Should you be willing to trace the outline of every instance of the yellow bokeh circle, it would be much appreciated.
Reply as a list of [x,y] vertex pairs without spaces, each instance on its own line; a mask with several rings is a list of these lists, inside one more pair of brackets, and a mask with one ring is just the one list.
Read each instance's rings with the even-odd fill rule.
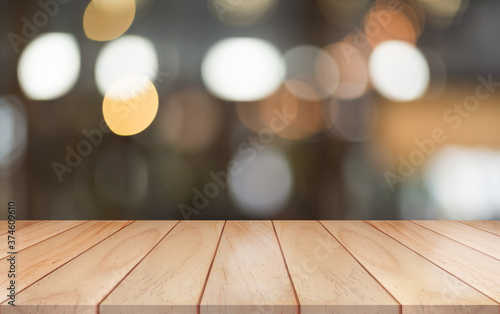
[[126,32],[131,25],[135,17],[136,9],[136,5],[135,0],[92,0],[87,7],[84,14],[83,25],[86,36],[90,39],[97,41],[108,41],[117,38]]
[[157,90],[152,82],[145,77],[139,76],[127,76],[114,83],[109,89],[104,97],[103,104],[103,113],[106,123],[113,132],[119,135],[127,136],[136,134],[141,132],[151,124],[157,114],[159,101]]

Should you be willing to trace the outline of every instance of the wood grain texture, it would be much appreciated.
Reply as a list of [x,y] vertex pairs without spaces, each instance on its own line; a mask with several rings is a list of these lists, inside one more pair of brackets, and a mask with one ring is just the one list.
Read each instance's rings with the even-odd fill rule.
[[460,222],[480,229],[496,234],[496,235],[500,235],[500,221],[496,220],[486,221],[479,221],[473,220],[475,221],[460,221]]
[[[34,245],[18,253],[16,258],[19,262],[17,265],[17,291],[18,293],[41,278],[75,257],[128,224],[132,221],[90,221],[65,231],[45,241]],[[9,268],[9,264],[4,257],[0,262],[0,273],[7,274]],[[7,290],[9,278],[3,275],[0,279],[0,286],[3,292]],[[0,302],[4,302],[7,298],[3,294],[0,298]]]
[[321,221],[325,226],[382,285],[401,303],[403,313],[498,313],[500,308],[498,304],[460,280],[420,256],[363,221]]
[[399,304],[325,229],[318,221],[274,221],[275,228],[299,299],[302,314],[343,313],[399,313]]
[[[42,221],[38,223],[32,224],[21,229],[16,231],[14,235],[16,239],[16,251],[18,252],[30,246],[45,240],[64,231],[81,224],[85,222],[84,220],[77,221],[73,220],[65,220],[61,221]],[[5,242],[5,246],[0,247],[0,258],[8,257],[7,250],[7,246]],[[7,240],[6,234],[2,238],[4,242]]]
[[[39,221],[16,229],[16,240],[22,248],[17,254],[17,295],[15,308],[6,304],[6,293],[0,299],[0,313],[138,313],[232,313],[301,313],[305,314],[348,313],[500,313],[500,262],[498,258],[498,221],[390,221],[192,221]],[[0,266],[0,272],[7,273],[8,262],[5,256]],[[0,288],[6,291],[6,275],[0,279]]]
[[108,314],[113,313],[175,313],[184,314],[197,312],[197,306],[202,293],[207,275],[216,250],[225,221],[181,221],[165,238],[126,278],[100,305],[100,313]]
[[414,222],[436,232],[466,245],[488,255],[500,260],[500,236],[498,236],[474,227],[454,221],[445,221],[441,220],[437,221],[427,220],[414,221]]
[[225,313],[229,314],[250,313],[297,313],[298,308],[290,280],[271,221],[227,221],[208,279],[201,303],[200,309],[201,313]]
[[95,313],[99,303],[141,260],[175,225],[177,221],[135,221],[109,237],[100,243],[32,285],[17,295],[17,304],[14,309],[2,303],[2,313],[8,308],[11,313]]
[[[38,220],[16,220],[15,224],[16,228],[16,231],[23,228],[42,221]],[[0,224],[0,235],[6,234],[9,229],[8,221],[6,220],[2,220]]]
[[372,224],[385,233],[389,235],[421,255],[472,286],[496,301],[500,303],[500,261],[427,229],[412,222],[406,221],[371,221]]

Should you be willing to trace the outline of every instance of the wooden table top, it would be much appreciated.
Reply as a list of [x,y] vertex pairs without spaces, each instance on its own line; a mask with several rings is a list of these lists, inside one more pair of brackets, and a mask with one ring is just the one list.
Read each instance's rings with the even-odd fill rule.
[[3,221],[0,226],[0,236],[3,240],[0,252],[1,313],[271,313],[500,313],[500,221],[16,221],[16,307],[7,304],[8,278],[7,222]]

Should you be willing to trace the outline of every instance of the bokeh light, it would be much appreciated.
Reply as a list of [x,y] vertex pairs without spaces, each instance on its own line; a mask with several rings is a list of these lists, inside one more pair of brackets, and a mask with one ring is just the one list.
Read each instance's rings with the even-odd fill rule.
[[302,140],[307,139],[328,129],[333,125],[333,121],[324,119],[324,115],[328,115],[327,109],[327,105],[320,101],[304,101],[293,95],[286,87],[282,87],[272,95],[261,101],[255,102],[238,102],[236,105],[237,116],[243,125],[253,132],[258,133],[265,129],[270,131],[282,138],[293,140]]
[[440,27],[447,27],[453,24],[456,19],[460,17],[463,12],[464,12],[468,5],[469,0],[428,0],[426,1],[421,1],[422,5],[427,17],[428,22],[435,26]]
[[[108,43],[103,47],[98,56],[95,69],[96,83],[99,90],[102,95],[106,94],[111,86],[117,81],[127,76],[134,75],[145,77],[154,82],[158,74],[158,56],[154,44],[148,39],[141,36],[133,35],[127,35]],[[127,89],[122,92],[127,94]]]
[[61,97],[72,89],[76,83],[80,72],[81,62],[80,53],[77,41],[73,35],[65,33],[46,33],[35,38],[24,50],[20,58],[18,68],[18,77],[21,88],[27,97],[34,100],[49,100]]
[[[103,115],[106,122],[110,129],[116,134],[125,136],[137,134],[147,128],[152,122],[157,114],[159,101],[157,92],[155,87],[151,81],[145,77],[137,76],[127,76],[114,83],[106,94],[103,101]],[[128,94],[123,92],[128,90]]]
[[202,64],[202,75],[204,83],[209,90],[216,96],[226,100],[237,101],[250,101],[262,99],[276,90],[282,81],[284,72],[279,51],[271,44],[261,39],[253,38],[230,38],[217,42],[205,55]]
[[440,150],[429,160],[424,169],[424,180],[431,194],[437,205],[436,219],[492,219],[500,206],[500,164],[500,151],[488,149],[449,146]]
[[13,172],[19,166],[27,146],[27,124],[26,117],[23,106],[18,99],[13,97],[0,98],[0,147],[3,147],[0,151],[0,169],[2,175],[7,176]]
[[415,47],[405,42],[399,41],[387,41],[378,45],[374,50],[369,61],[369,67],[371,79],[374,86],[383,96],[394,101],[403,102],[413,100],[419,98],[426,92],[430,78],[429,67],[423,54]]
[[262,123],[280,137],[293,140],[303,140],[315,135],[326,130],[331,126],[331,122],[324,119],[325,111],[325,104],[320,101],[305,101],[297,97],[289,91],[289,89],[283,87],[270,97],[262,101],[259,105],[259,115]]
[[238,117],[240,121],[245,127],[254,132],[257,133],[267,126],[262,122],[262,121],[259,115],[259,111],[262,104],[262,102],[236,102],[236,112]]
[[249,160],[248,156],[241,154],[237,154],[233,159],[237,164],[241,166],[241,172],[230,176],[229,184],[230,194],[240,209],[249,216],[254,218],[263,217],[270,217],[278,213],[286,203],[291,193],[293,186],[293,176],[292,171],[285,156],[277,150],[269,147],[264,150],[257,153],[254,159]]
[[211,12],[214,18],[225,24],[236,26],[245,26],[261,22],[273,14],[278,4],[278,0],[255,0],[249,1],[241,0],[237,1],[231,0],[208,0],[209,11]]
[[362,50],[357,48],[346,40],[337,43],[329,45],[324,49],[336,60],[339,71],[339,81],[337,89],[333,95],[335,97],[341,99],[353,99],[362,96],[368,89],[369,76],[368,71],[368,55]]
[[136,5],[135,0],[92,0],[88,5],[85,11],[83,19],[83,25],[86,36],[90,39],[97,41],[108,41],[117,38],[126,32],[133,22],[136,11]]
[[189,153],[196,153],[206,148],[215,140],[221,129],[222,118],[220,109],[214,99],[203,90],[194,88],[187,88],[174,92],[160,108],[155,122],[151,130],[156,134],[153,136],[170,145],[182,152]]
[[364,32],[371,46],[374,47],[378,44],[387,40],[400,40],[414,45],[424,29],[425,21],[425,17],[423,10],[418,1],[413,1],[414,3],[400,1],[384,0],[383,1],[377,0],[365,17],[364,22]]
[[301,99],[308,101],[313,101],[325,99],[335,92],[339,83],[339,73],[337,64],[330,54],[316,47],[307,45],[295,47],[286,52],[282,60],[286,66],[286,78],[285,85],[293,94]]
[[[184,205],[200,211],[192,219],[454,219],[500,219],[500,144],[499,67],[500,43],[494,40],[500,1],[438,0],[314,0],[310,1],[242,0],[162,1],[150,0],[92,0],[65,5],[63,0],[45,0],[41,2],[0,1],[1,24],[6,31],[0,50],[0,198],[19,201],[21,219],[116,219],[179,219]],[[201,196],[214,173],[224,179],[217,194]],[[242,167],[241,173],[226,176],[223,169],[229,173],[232,159]],[[92,143],[93,150],[86,151],[84,143]]]
[[[421,1],[410,1],[388,0],[375,0],[374,6],[383,10],[388,10],[388,13],[395,15],[402,13],[410,18],[414,27],[416,28],[417,34],[421,34],[424,29],[426,19],[424,10]],[[384,16],[380,16],[380,20],[383,21]]]

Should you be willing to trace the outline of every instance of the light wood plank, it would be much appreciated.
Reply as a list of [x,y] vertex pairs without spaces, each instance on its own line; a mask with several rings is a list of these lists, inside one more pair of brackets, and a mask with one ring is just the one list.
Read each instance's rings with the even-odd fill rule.
[[[53,237],[19,252],[16,257],[19,262],[17,264],[17,284],[16,288],[18,293],[41,278],[75,257],[107,237],[129,224],[132,221],[89,221],[65,231]],[[4,257],[0,262],[0,273],[7,274],[9,268],[9,264]],[[6,275],[0,278],[0,286],[3,292],[7,290],[9,279]],[[4,302],[7,298],[3,294],[0,298],[0,302]]]
[[414,223],[407,221],[372,221],[371,223],[379,229],[439,266],[461,279],[498,302],[500,302],[500,261],[427,229]]
[[[16,220],[15,224],[16,228],[16,231],[25,227],[32,225],[36,223],[41,222],[41,220]],[[2,221],[0,224],[0,235],[6,234],[10,229],[9,230],[8,221],[6,220],[2,220]]]
[[297,293],[301,308],[301,313],[305,314],[338,313],[399,313],[399,304],[325,229],[318,221],[274,221],[275,228]]
[[433,264],[363,221],[321,221],[325,226],[383,286],[402,304],[403,313],[498,313],[499,309],[498,304],[460,280]]
[[212,268],[206,286],[200,306],[201,313],[225,313],[229,314],[250,313],[297,313],[297,304],[274,230],[270,221],[227,221]]
[[414,222],[436,232],[466,245],[493,257],[500,260],[500,236],[495,235],[477,228],[454,221],[430,220],[419,220]]
[[[30,246],[47,239],[64,231],[74,227],[81,224],[85,222],[84,220],[67,220],[63,221],[42,221],[38,223],[31,225],[16,231],[14,235],[16,243],[16,251],[18,252]],[[8,256],[7,251],[7,245],[0,247],[0,259]],[[3,235],[4,241],[8,241],[6,235]]]
[[459,221],[462,223],[493,233],[497,235],[500,235],[500,221],[496,220],[484,221],[471,220],[469,221]]
[[[17,295],[17,304],[14,309],[20,313],[95,313],[99,303],[175,225],[178,221],[135,221],[109,237],[97,245],[32,285]],[[8,306],[2,303],[2,313]]]
[[175,313],[184,314],[197,312],[197,306],[204,287],[205,281],[219,241],[224,221],[181,221],[165,238],[125,279],[100,305],[100,313],[104,314],[119,313],[123,314],[130,313]]

